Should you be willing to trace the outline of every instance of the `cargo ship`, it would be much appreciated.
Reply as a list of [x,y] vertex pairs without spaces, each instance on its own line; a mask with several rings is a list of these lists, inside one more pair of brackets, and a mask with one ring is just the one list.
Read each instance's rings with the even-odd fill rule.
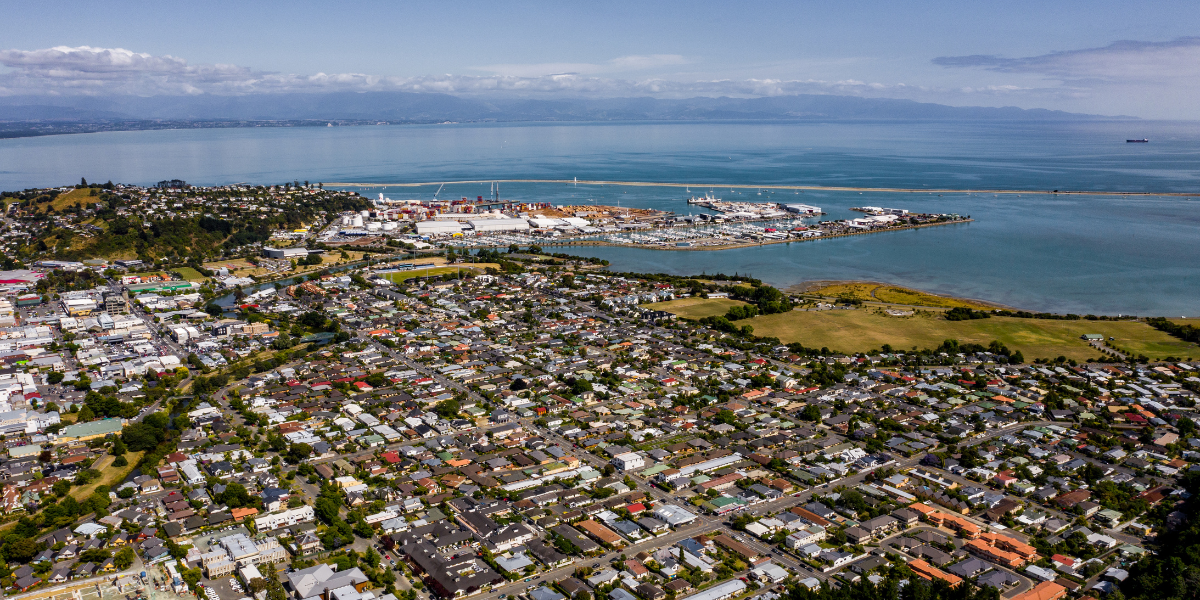
[[1150,141],[1146,138],[1142,138],[1144,139],[1128,139],[1127,138],[1126,143],[1147,143]]

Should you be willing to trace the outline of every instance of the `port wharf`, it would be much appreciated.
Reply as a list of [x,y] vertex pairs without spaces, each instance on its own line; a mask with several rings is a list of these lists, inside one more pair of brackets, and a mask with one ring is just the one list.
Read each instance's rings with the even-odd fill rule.
[[[730,243],[704,246],[689,246],[637,243],[626,243],[597,239],[578,238],[574,239],[555,239],[537,240],[535,244],[542,248],[591,247],[618,247],[667,251],[717,251],[756,247],[777,244],[789,244],[795,242],[806,242],[917,229],[974,222],[973,218],[959,218],[959,219],[926,223],[898,225],[864,230],[844,231],[807,237],[790,237],[779,239],[765,239],[741,241],[731,241]],[[503,244],[472,246],[479,248],[505,248]]]

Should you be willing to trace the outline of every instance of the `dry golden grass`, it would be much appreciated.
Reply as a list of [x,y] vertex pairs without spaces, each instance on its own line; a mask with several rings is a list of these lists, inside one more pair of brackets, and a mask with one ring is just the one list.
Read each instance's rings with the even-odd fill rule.
[[866,302],[877,302],[910,306],[941,308],[964,307],[978,309],[995,308],[984,303],[968,300],[941,296],[917,290],[897,286],[865,282],[850,282],[827,285],[807,292],[810,295],[832,298],[844,298],[860,300]]
[[736,323],[753,325],[755,335],[776,337],[785,343],[798,342],[810,347],[824,347],[843,352],[863,352],[880,348],[885,344],[901,349],[938,347],[945,339],[955,339],[960,342],[986,345],[995,339],[1014,350],[1020,350],[1027,360],[1064,356],[1078,360],[1101,356],[1100,352],[1081,339],[1082,334],[1093,333],[1116,338],[1113,342],[1117,347],[1153,358],[1200,356],[1200,347],[1174,338],[1141,322],[1123,321],[1067,321],[1000,317],[963,321],[948,321],[940,317],[940,311],[919,311],[915,316],[895,317],[884,314],[882,310],[870,307],[853,310],[799,311],[757,317]]
[[[99,201],[98,195],[102,191],[98,188],[83,188],[79,189],[74,189],[58,195],[53,201],[42,206],[40,210],[44,211],[50,207],[59,212],[69,207],[78,205],[82,206]],[[97,195],[92,195],[93,189]]]
[[713,316],[725,315],[731,307],[745,305],[745,302],[729,299],[709,299],[694,297],[692,298],[683,298],[669,301],[640,305],[645,308],[670,312],[686,319],[698,319]]
[[77,501],[81,501],[91,495],[101,485],[111,486],[123,480],[133,470],[144,452],[127,452],[125,457],[129,463],[123,467],[117,467],[111,466],[116,457],[106,455],[97,460],[91,468],[101,472],[101,477],[91,484],[73,488],[70,493]]

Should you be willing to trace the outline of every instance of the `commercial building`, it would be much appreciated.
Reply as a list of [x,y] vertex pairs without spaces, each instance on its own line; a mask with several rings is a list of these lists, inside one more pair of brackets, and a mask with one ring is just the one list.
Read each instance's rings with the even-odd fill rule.
[[659,519],[663,521],[672,527],[679,527],[695,520],[696,516],[685,509],[672,505],[662,504],[653,509],[653,514]]
[[282,562],[287,558],[288,554],[275,538],[271,537],[255,542],[243,533],[237,533],[218,540],[211,551],[201,556],[201,562],[208,578],[216,578],[231,574],[238,568],[251,565]]
[[693,595],[687,597],[683,600],[726,600],[739,595],[745,591],[747,587],[746,583],[737,578],[732,580],[719,584]]
[[611,463],[618,469],[622,471],[627,471],[641,468],[645,466],[645,459],[639,454],[632,452],[618,454],[611,459]]
[[497,218],[493,219],[478,219],[468,221],[475,233],[487,233],[509,231],[527,231],[531,229],[529,223],[526,219],[516,218]]
[[94,421],[69,425],[63,428],[54,440],[53,444],[61,444],[79,441],[86,441],[101,438],[107,435],[120,433],[124,425],[124,420],[119,418],[110,418]]
[[469,596],[483,591],[504,582],[505,578],[472,553],[467,553],[454,557],[447,557],[440,553],[429,541],[422,540],[396,547],[396,552],[402,552],[417,573],[424,573],[431,584],[430,588],[433,593],[443,598],[453,598]]
[[307,257],[309,253],[308,249],[303,247],[282,248],[274,248],[264,247],[262,250],[262,255],[267,258],[280,259],[303,258]]
[[97,305],[96,301],[88,298],[73,298],[61,300],[62,309],[70,316],[88,316],[95,312]]
[[731,454],[698,463],[685,466],[679,469],[679,477],[690,477],[697,473],[703,473],[722,468],[737,463],[744,459],[744,456],[739,453],[735,452]]
[[185,281],[159,281],[149,283],[130,285],[126,288],[132,293],[138,293],[158,291],[177,291],[199,287],[199,284],[195,284]]
[[416,234],[423,236],[441,236],[461,234],[463,230],[463,224],[457,221],[424,221],[416,223]]
[[104,301],[104,310],[107,315],[112,315],[129,314],[128,291],[123,291],[119,292],[115,291],[105,292],[103,297]]
[[823,213],[820,207],[803,204],[785,204],[784,207],[788,212],[804,215],[819,215]]

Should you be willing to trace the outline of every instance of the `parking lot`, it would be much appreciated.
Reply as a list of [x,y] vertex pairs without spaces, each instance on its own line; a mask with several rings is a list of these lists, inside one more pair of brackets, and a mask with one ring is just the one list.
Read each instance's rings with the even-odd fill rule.
[[[206,600],[235,600],[249,596],[236,580],[236,576],[229,576],[214,580],[202,579],[201,582],[204,586]],[[239,587],[237,590],[233,586],[236,582]]]

